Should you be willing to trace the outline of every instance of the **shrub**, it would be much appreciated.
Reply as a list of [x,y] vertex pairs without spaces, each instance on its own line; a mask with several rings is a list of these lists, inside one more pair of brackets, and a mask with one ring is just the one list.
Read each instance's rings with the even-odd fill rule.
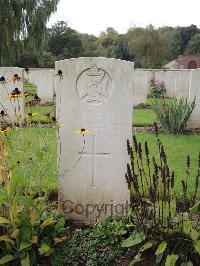
[[65,220],[56,212],[52,210],[56,208],[51,204],[47,202],[48,194],[41,190],[39,192],[37,184],[31,186],[22,175],[16,176],[8,167],[8,153],[7,148],[4,142],[4,137],[0,134],[0,158],[1,162],[0,177],[0,265],[5,265],[7,262],[10,265],[33,265],[38,262],[44,257],[48,257],[53,253],[55,245],[67,239],[65,226]]
[[164,81],[155,80],[151,80],[150,89],[150,96],[153,98],[161,98],[165,97],[166,91],[166,89]]
[[[150,158],[150,153],[147,141],[143,150],[141,143],[138,143],[136,137],[133,138],[133,149],[128,140],[127,144],[127,148],[130,159],[130,164],[127,164],[127,170],[126,179],[130,193],[130,204],[132,212],[132,220],[134,225],[132,231],[126,239],[122,241],[122,247],[127,248],[133,247],[136,252],[132,264],[137,263],[143,260],[148,253],[154,258],[154,264],[164,265],[175,265],[176,261],[180,265],[199,265],[200,261],[200,226],[198,222],[200,204],[197,200],[197,192],[199,188],[200,168],[200,154],[198,160],[198,165],[194,195],[191,200],[191,204],[196,204],[187,212],[176,213],[176,197],[173,192],[174,184],[176,179],[174,173],[168,164],[166,153],[158,135],[158,131],[156,126],[156,131],[158,150],[160,155],[158,161],[154,157]],[[186,196],[187,186],[187,182],[182,179],[183,196]],[[187,158],[186,173],[187,173],[191,161]]]
[[113,261],[123,253],[120,236],[126,233],[127,226],[127,221],[121,220],[123,218],[115,219],[108,217],[102,220],[96,225],[92,228],[83,229],[79,228],[75,230],[70,230],[70,236],[69,240],[65,242],[65,244],[60,247],[57,246],[55,249],[55,253],[52,254],[52,265],[56,266],[65,265],[111,265]]
[[[54,251],[56,245],[67,239],[67,232],[65,226],[65,220],[60,213],[56,211],[58,205],[54,202],[48,202],[48,194],[44,180],[50,175],[50,172],[54,172],[52,161],[51,148],[47,140],[47,136],[42,129],[38,121],[37,129],[32,128],[34,124],[33,117],[37,117],[38,113],[33,113],[32,107],[29,107],[28,113],[25,117],[26,122],[22,119],[21,115],[17,115],[16,110],[20,110],[19,99],[28,99],[34,95],[27,93],[21,93],[17,87],[8,96],[8,100],[16,115],[16,121],[11,118],[2,104],[0,124],[0,265],[38,265],[43,258],[49,257]],[[22,78],[15,75],[5,82],[15,82],[17,80],[22,83]],[[49,113],[48,118],[49,125],[53,127],[56,123]],[[9,125],[7,120],[9,117]],[[37,131],[37,134],[33,134]]]
[[173,98],[170,102],[164,99],[161,101],[156,100],[156,99],[152,100],[152,108],[156,114],[157,117],[163,130],[167,133],[171,133],[175,135],[182,133],[185,129],[187,125],[187,123],[193,110],[195,106],[195,98],[190,104],[187,99],[182,97],[178,100]]

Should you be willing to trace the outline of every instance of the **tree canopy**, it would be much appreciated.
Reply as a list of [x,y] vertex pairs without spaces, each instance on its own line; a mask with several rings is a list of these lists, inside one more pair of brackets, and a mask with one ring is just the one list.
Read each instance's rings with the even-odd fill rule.
[[0,17],[0,65],[9,65],[13,63],[19,53],[19,50],[22,50],[26,48],[30,48],[38,52],[42,51],[43,42],[46,29],[46,24],[50,16],[56,9],[59,0],[1,0]]
[[134,67],[149,68],[158,68],[162,67],[168,62],[177,58],[182,54],[200,54],[200,30],[196,25],[192,25],[185,27],[165,27],[155,28],[151,25],[144,28],[140,27],[132,27],[124,34],[119,34],[114,28],[109,27],[98,36],[91,35],[86,33],[80,33],[70,27],[66,21],[59,21],[46,30],[46,25],[50,16],[56,9],[59,0],[1,0],[0,17],[0,65],[6,66],[13,65],[24,67],[54,67],[54,62],[60,59],[85,56],[101,56],[117,58],[136,62]]

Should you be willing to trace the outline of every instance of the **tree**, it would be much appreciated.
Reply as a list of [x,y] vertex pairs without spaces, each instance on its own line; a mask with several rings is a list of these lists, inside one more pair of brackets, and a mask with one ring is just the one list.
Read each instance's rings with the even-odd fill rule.
[[127,34],[128,36],[128,40],[129,54],[133,56],[136,67],[150,68],[161,67],[167,61],[170,56],[170,50],[168,42],[168,36],[166,33],[159,30],[154,29],[152,25],[147,26],[149,27],[143,28],[136,27],[129,29],[129,30]]
[[195,34],[199,33],[199,31],[196,25],[191,25],[187,27],[176,27],[173,32],[173,35],[171,45],[172,49],[173,57],[176,58],[180,55],[184,54],[186,48],[190,40]]
[[196,54],[200,54],[200,33],[198,33],[194,35],[190,40],[186,48],[185,53],[185,54],[190,55]]
[[126,34],[120,34],[122,35],[118,35],[118,37],[115,42],[115,46],[114,50],[115,58],[121,59],[124,60],[133,61],[133,56],[130,52],[128,46],[128,39]]
[[77,57],[79,56],[81,51],[82,45],[79,35],[76,31],[67,26],[67,22],[61,21],[59,21],[51,27],[49,30],[48,50],[54,55],[58,57],[58,59],[68,58],[73,57]]
[[118,37],[118,33],[114,28],[110,27],[109,26],[106,30],[106,32],[101,32],[100,37],[99,37],[97,42],[98,44],[98,50],[101,56],[111,57],[115,57],[115,43]]
[[35,52],[31,51],[26,51],[26,50],[22,52],[23,53],[19,55],[16,60],[15,63],[16,66],[24,68],[26,67],[31,68],[36,68],[40,66],[40,65],[37,54]]
[[81,41],[82,45],[81,54],[80,56],[90,57],[94,56],[98,56],[99,54],[97,50],[97,37],[93,35],[85,34],[79,34],[79,37]]
[[0,17],[0,65],[10,65],[14,62],[19,50],[31,48],[32,50],[41,52],[44,38],[46,30],[46,24],[50,16],[56,9],[59,0],[16,0],[17,1],[9,0],[1,0]]

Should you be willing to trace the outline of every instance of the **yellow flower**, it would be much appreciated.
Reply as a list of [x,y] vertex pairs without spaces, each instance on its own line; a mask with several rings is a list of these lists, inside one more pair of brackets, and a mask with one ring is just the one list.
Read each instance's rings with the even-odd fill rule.
[[38,115],[38,113],[33,113],[29,112],[31,113],[26,114],[26,118],[28,119],[33,117],[34,116]]
[[17,75],[19,74],[14,74],[13,77],[10,78],[10,81],[13,81],[14,84],[16,81],[21,81],[24,79],[21,77]]
[[6,127],[8,128],[4,127],[0,129],[0,133],[8,133],[12,131],[12,129],[8,127]]
[[64,126],[64,124],[60,124],[56,123],[52,128],[59,128],[63,126]]
[[28,93],[14,93],[10,95],[7,97],[10,101],[11,100],[17,98],[30,96],[30,94]]
[[83,128],[80,130],[76,130],[75,133],[78,134],[83,134],[81,135],[87,134],[91,132],[90,130],[87,130]]

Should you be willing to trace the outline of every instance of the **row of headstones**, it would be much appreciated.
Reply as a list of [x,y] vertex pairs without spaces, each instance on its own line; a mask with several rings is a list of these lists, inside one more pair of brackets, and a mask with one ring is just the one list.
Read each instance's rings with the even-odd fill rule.
[[[191,101],[196,95],[196,106],[193,112],[188,125],[190,127],[200,127],[200,118],[199,120],[200,112],[200,104],[199,95],[200,91],[199,87],[200,81],[200,70],[151,70],[135,69],[134,72],[134,88],[133,105],[136,106],[141,103],[145,103],[150,92],[150,83],[152,79],[155,80],[164,81],[166,87],[167,93],[167,97],[174,97],[178,98],[183,97],[188,97]],[[37,85],[37,94],[40,99],[42,104],[49,102],[52,103],[55,98],[55,93],[54,82],[56,75],[55,69],[30,68],[27,72],[23,69],[17,68],[4,68],[0,67],[0,76],[5,76],[5,79],[8,81],[14,73],[18,74],[31,84]],[[6,90],[5,95],[17,85],[23,91],[22,85],[25,83],[21,82],[18,84],[10,84],[13,82],[7,82],[4,86],[6,86]],[[22,114],[23,106],[20,107]],[[7,103],[5,108],[9,109]],[[1,90],[1,94],[4,92]],[[4,106],[6,102],[5,100]]]
[[[127,139],[132,140],[132,111],[133,103],[138,88],[134,90],[134,76],[136,77],[134,70],[134,64],[130,62],[115,59],[101,58],[79,58],[59,61],[55,63],[55,73],[60,74],[55,76],[56,106],[56,110],[59,128],[58,131],[58,164],[59,186],[59,202],[61,207],[71,218],[83,220],[97,218],[103,215],[125,215],[128,211],[129,192],[126,183],[125,176],[128,159],[127,148]],[[192,85],[200,79],[199,72],[194,72]],[[17,86],[17,83],[12,83],[13,87]],[[142,75],[139,79],[143,80]],[[193,94],[191,90],[191,98]],[[23,73],[18,73],[19,76]]]
[[183,69],[183,70],[153,70],[134,69],[134,107],[141,103],[146,103],[147,97],[150,93],[150,86],[151,80],[160,81],[164,81],[166,88],[166,97],[174,97],[178,99],[182,97],[187,97],[191,102],[196,95],[196,105],[194,110],[189,121],[188,126],[192,128],[200,128],[200,69],[188,70]]
[[[60,127],[58,131],[58,172],[60,179],[59,199],[61,206],[66,213],[70,213],[70,217],[80,219],[84,219],[98,216],[102,214],[117,213],[127,210],[126,202],[129,200],[129,194],[125,179],[126,166],[128,161],[127,146],[127,139],[132,139],[132,116],[133,94],[133,76],[134,64],[130,62],[113,59],[101,58],[81,58],[77,59],[72,59],[56,62],[55,72],[60,74],[55,76],[56,102],[56,108],[58,123]],[[21,80],[10,83],[10,77],[15,73],[22,78],[23,74],[21,69],[13,69],[15,70],[6,77],[6,84],[1,84],[2,89],[9,88],[8,94],[17,86],[22,92],[23,86]]]
[[54,86],[54,81],[55,71],[52,69],[28,69],[26,70],[21,68],[15,67],[0,67],[0,111],[4,110],[6,114],[5,119],[14,122],[18,121],[19,119],[23,120],[25,115],[24,112],[24,104],[23,97],[19,97],[14,100],[10,97],[11,95],[16,89],[23,94],[26,89],[24,88],[25,82],[36,85],[37,87],[37,94],[40,99],[42,104],[49,102],[52,103],[54,100],[55,93]]

